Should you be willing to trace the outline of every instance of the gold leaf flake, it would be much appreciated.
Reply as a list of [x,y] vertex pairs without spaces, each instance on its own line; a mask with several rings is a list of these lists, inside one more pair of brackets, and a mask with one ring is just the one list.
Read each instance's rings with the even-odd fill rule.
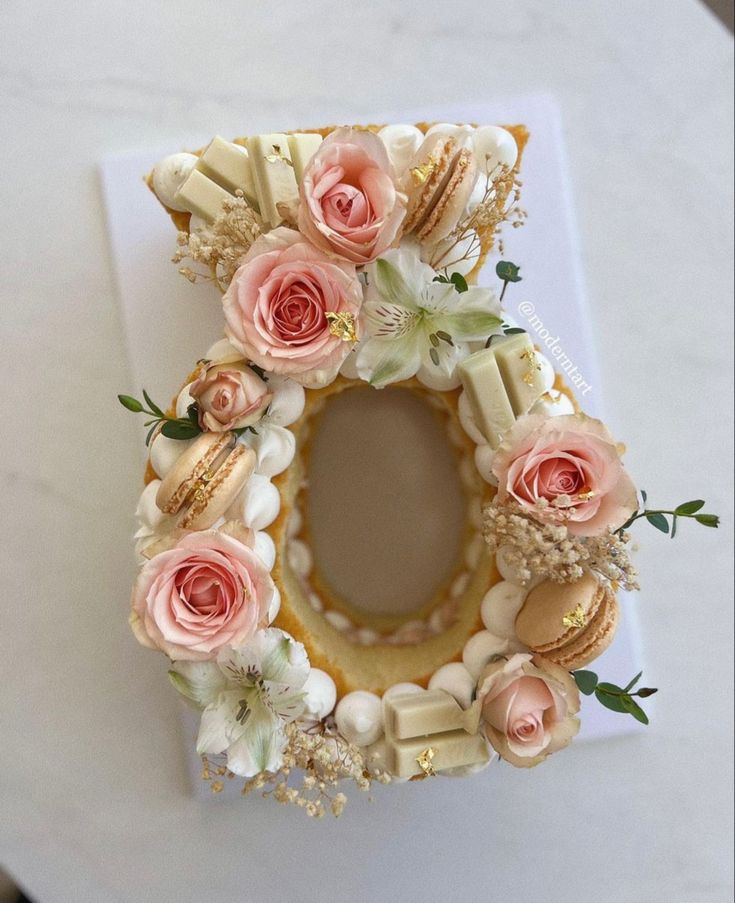
[[293,163],[289,158],[285,156],[279,144],[272,145],[273,150],[272,154],[265,155],[264,159],[269,163],[275,163],[281,161],[285,163],[289,166],[293,167]]
[[563,626],[573,628],[580,628],[585,626],[586,621],[584,609],[580,603],[573,611],[568,612],[563,616],[562,621]]
[[415,759],[425,776],[434,776],[436,772],[433,766],[432,761],[436,753],[436,749],[429,747]]
[[356,326],[355,316],[349,312],[339,312],[327,311],[325,315],[329,325],[329,331],[331,335],[344,341],[353,343],[357,341]]

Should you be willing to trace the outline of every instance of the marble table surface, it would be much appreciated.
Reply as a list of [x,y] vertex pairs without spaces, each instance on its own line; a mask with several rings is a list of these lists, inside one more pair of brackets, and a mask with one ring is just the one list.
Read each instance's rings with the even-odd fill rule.
[[[0,6],[0,225],[4,250],[0,286],[0,335],[10,385],[1,393],[2,489],[0,680],[0,863],[41,903],[101,901],[418,901],[519,898],[606,903],[723,903],[731,898],[732,688],[732,38],[696,0],[468,2],[456,7],[434,0],[249,3],[147,0],[59,3],[7,0]],[[341,819],[313,824],[266,801],[194,800],[188,789],[178,716],[159,659],[131,643],[125,617],[132,568],[128,540],[139,475],[136,436],[114,396],[129,380],[96,168],[101,157],[117,151],[185,146],[216,131],[231,135],[292,123],[371,120],[383,110],[539,92],[550,92],[561,107],[608,419],[615,433],[629,438],[628,465],[660,503],[703,496],[725,521],[718,533],[686,524],[675,541],[641,532],[640,565],[647,589],[640,613],[648,682],[661,687],[651,728],[637,736],[580,746],[528,773],[506,768],[479,782],[431,781],[354,800]]]

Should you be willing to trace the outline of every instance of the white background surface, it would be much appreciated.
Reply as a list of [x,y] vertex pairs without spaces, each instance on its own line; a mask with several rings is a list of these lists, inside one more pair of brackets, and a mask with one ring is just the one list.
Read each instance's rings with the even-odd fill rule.
[[[732,133],[732,39],[693,0],[485,3],[361,3],[123,2],[60,4],[6,0],[0,9],[1,227],[3,253],[0,308],[7,386],[2,395],[2,623],[0,634],[0,859],[41,902],[51,901],[452,900],[530,897],[558,901],[725,901],[730,899],[732,646],[731,535]],[[269,802],[195,801],[186,795],[185,760],[162,661],[131,643],[125,618],[132,568],[127,537],[139,477],[135,430],[113,396],[130,382],[105,235],[96,163],[106,153],[127,149],[182,146],[217,131],[227,135],[291,124],[369,119],[385,110],[539,91],[555,93],[562,108],[609,423],[629,443],[628,465],[657,503],[702,496],[727,522],[719,534],[685,524],[675,543],[643,531],[640,563],[647,589],[641,618],[647,649],[647,681],[661,687],[651,730],[604,745],[579,745],[529,773],[504,768],[480,782],[431,781],[378,793],[374,803],[355,799],[341,820],[314,824]]]

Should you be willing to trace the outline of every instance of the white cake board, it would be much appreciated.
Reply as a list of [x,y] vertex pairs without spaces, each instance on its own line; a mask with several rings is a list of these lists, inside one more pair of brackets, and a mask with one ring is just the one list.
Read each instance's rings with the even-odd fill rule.
[[[530,214],[525,227],[505,231],[505,258],[520,264],[523,281],[509,287],[505,300],[506,308],[541,346],[546,335],[556,340],[590,388],[580,400],[587,413],[602,417],[603,409],[594,346],[591,337],[560,117],[554,100],[543,96],[504,102],[477,102],[455,107],[379,113],[368,118],[372,122],[463,121],[497,124],[525,123],[532,134],[522,164],[523,206]],[[101,171],[110,241],[130,364],[131,385],[120,389],[136,396],[144,385],[154,398],[169,399],[177,390],[182,377],[213,341],[221,337],[222,321],[216,289],[206,285],[190,286],[169,261],[175,249],[175,230],[141,179],[161,157],[180,149],[168,147],[109,157],[102,161]],[[623,616],[615,643],[592,667],[607,680],[623,684],[643,668],[635,608],[641,601],[621,593]],[[637,733],[642,727],[630,717],[610,712],[593,700],[583,698],[581,739],[591,740]],[[201,764],[194,747],[198,718],[185,708],[183,732],[195,793],[211,795],[200,779]],[[481,275],[480,282],[498,288],[494,255]],[[187,147],[203,146],[208,137],[192,135]],[[140,431],[143,461],[142,427],[133,420],[130,427]],[[530,304],[537,319],[529,323]]]

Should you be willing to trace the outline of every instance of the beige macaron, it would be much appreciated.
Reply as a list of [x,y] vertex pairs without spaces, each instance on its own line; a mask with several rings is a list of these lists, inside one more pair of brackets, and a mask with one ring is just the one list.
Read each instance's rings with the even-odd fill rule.
[[161,482],[156,497],[156,504],[163,513],[171,515],[180,514],[177,524],[181,529],[200,530],[209,528],[226,512],[253,472],[256,462],[255,452],[249,447],[236,443],[236,436],[231,432],[203,432],[187,447]]
[[478,175],[478,167],[474,154],[469,149],[461,147],[455,138],[441,133],[434,133],[426,138],[417,151],[408,168],[403,187],[408,198],[406,219],[404,225],[404,235],[413,232],[421,242],[433,245],[447,237],[457,224],[468,203]]
[[610,587],[587,571],[581,578],[573,583],[557,583],[547,579],[530,591],[516,618],[515,627],[517,638],[533,651],[571,671],[586,666],[608,648],[615,634],[619,618],[619,607],[615,596]]

